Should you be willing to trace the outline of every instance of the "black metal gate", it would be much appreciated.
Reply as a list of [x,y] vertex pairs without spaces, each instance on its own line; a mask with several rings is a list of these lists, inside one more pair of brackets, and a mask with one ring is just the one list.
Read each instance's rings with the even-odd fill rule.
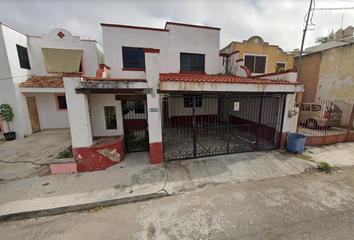
[[148,122],[147,124],[147,108],[143,101],[122,101],[122,109],[124,130],[126,151],[131,152],[148,151],[149,149]]
[[169,160],[193,158],[233,153],[278,149],[280,145],[286,96],[285,94],[275,94],[271,95],[202,95],[198,96],[194,95],[164,95],[162,103],[162,126],[163,140],[164,160]]

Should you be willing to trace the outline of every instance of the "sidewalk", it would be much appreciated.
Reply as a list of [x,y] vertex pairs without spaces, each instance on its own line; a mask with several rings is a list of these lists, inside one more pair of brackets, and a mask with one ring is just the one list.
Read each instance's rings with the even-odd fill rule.
[[148,152],[126,154],[124,161],[104,171],[90,172],[41,177],[36,177],[13,181],[6,183],[0,184],[1,197],[0,202],[0,221],[23,218],[63,213],[91,208],[144,200],[172,195],[221,184],[260,180],[298,174],[316,165],[313,163],[305,161],[288,152],[272,151],[268,152],[257,152],[226,155],[182,161],[175,161],[157,165],[150,165]]

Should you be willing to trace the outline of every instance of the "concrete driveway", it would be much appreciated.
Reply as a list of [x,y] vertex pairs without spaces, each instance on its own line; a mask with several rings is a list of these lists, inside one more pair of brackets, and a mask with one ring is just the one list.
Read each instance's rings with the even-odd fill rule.
[[44,130],[22,139],[17,139],[13,141],[0,141],[0,182],[31,177],[50,174],[48,165],[39,165],[47,162],[70,145],[71,145],[70,129],[53,129],[51,130]]

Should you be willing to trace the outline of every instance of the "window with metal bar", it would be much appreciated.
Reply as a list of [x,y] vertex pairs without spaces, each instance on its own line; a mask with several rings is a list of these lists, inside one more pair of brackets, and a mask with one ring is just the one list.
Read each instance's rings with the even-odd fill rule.
[[28,52],[27,48],[23,47],[19,45],[16,45],[20,66],[22,68],[30,70],[31,69],[29,59]]
[[106,125],[106,129],[108,130],[113,129],[117,129],[116,109],[116,107],[114,106],[104,106],[105,121]]
[[[189,97],[185,98],[184,99],[184,107],[186,108],[193,107],[193,98]],[[200,97],[196,97],[196,107],[202,107],[202,98]]]

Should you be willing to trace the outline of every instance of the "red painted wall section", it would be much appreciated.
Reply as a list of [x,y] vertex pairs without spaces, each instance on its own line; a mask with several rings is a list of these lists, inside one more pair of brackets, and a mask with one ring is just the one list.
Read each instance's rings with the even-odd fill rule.
[[73,148],[73,153],[77,166],[77,171],[80,172],[93,171],[100,170],[104,170],[124,160],[125,147],[124,142],[124,136],[120,136],[118,140],[113,142],[101,145],[97,145],[89,147],[77,148]]
[[163,147],[162,142],[157,142],[155,143],[150,143],[150,162],[152,165],[157,164],[162,164],[163,162]]
[[280,149],[284,149],[284,143],[287,136],[287,134],[291,133],[289,132],[283,132],[281,138],[281,140]]

